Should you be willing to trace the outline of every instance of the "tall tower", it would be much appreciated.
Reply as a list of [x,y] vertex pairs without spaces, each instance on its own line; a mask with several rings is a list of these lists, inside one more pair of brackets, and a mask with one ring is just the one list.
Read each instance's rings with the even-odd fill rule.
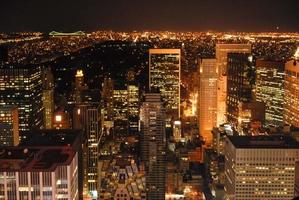
[[[285,65],[285,90],[284,103],[285,101],[284,108],[284,122],[288,124],[292,125],[296,127],[299,127],[299,86],[298,82],[299,72],[299,61],[298,62],[296,58],[293,60],[288,61]],[[299,56],[298,55],[298,60],[299,60]]]
[[212,135],[211,130],[212,132],[213,127],[216,127],[217,119],[217,81],[218,75],[217,70],[216,59],[200,59],[199,62],[199,97],[198,95],[199,101],[199,123],[200,135],[202,135],[207,145],[212,145]]
[[84,81],[84,75],[83,70],[78,70],[76,71],[75,80],[75,101],[78,103],[82,102],[81,101],[81,94],[82,90],[86,89],[85,88]]
[[218,126],[226,122],[226,115],[227,105],[226,101],[227,97],[227,59],[228,53],[251,53],[251,45],[249,44],[216,44],[216,55],[218,71],[218,78],[217,105],[217,126]]
[[228,64],[227,68],[228,74],[228,82],[227,87],[228,85],[227,98],[227,120],[236,127],[240,124],[241,120],[240,115],[242,108],[242,104],[252,102],[253,98],[252,91],[255,79],[254,72],[254,66],[251,54],[245,53],[228,53]]
[[165,184],[166,162],[165,154],[166,148],[165,123],[165,116],[160,94],[154,93],[149,93],[145,95],[145,100],[142,105],[140,112],[141,138],[141,159],[144,163],[146,173],[146,177],[147,199],[152,200],[161,200],[165,199]]
[[284,62],[280,61],[256,60],[256,91],[255,96],[257,101],[265,103],[266,109],[265,117],[266,119],[266,125],[276,126],[283,125],[283,115],[284,93]]
[[162,99],[165,104],[166,114],[167,115],[166,124],[169,128],[172,120],[176,120],[180,118],[180,89],[181,53],[180,49],[149,49],[149,86],[150,90],[154,88],[159,89],[161,94]]
[[0,106],[0,147],[3,146],[17,146],[19,143],[19,127],[18,108],[15,106]]
[[0,69],[0,105],[14,105],[18,107],[19,113],[19,128],[20,132],[28,130],[32,128],[39,129],[44,127],[43,113],[42,90],[42,66],[2,66]]
[[89,194],[93,199],[97,199],[98,195],[97,196],[98,182],[98,145],[100,137],[100,107],[96,104],[80,104],[76,106],[74,111],[73,122],[73,127],[76,129],[82,129],[87,137],[87,142],[83,148],[83,182],[85,193],[87,190]]
[[43,77],[43,96],[42,101],[43,99],[44,115],[44,120],[45,128],[48,129],[52,129],[53,127],[53,123],[54,105],[54,86],[53,75],[50,68],[48,68],[44,70]]

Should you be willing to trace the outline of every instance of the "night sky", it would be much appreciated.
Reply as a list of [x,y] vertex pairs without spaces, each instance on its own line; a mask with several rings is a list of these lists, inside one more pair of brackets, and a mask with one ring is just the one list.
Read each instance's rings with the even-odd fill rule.
[[127,31],[140,30],[159,30],[182,31],[205,31],[209,30],[220,31],[276,31],[277,26],[281,32],[291,31],[294,32],[299,32],[299,0],[147,0],[41,0],[0,0],[0,31],[50,31],[54,30],[61,31],[70,31],[83,30],[87,31],[102,30]]

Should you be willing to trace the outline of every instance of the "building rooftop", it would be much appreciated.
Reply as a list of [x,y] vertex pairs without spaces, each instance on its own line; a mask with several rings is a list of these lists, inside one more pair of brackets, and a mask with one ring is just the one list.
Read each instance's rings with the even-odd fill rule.
[[290,136],[280,135],[261,135],[259,136],[228,136],[228,138],[236,148],[270,148],[293,149],[299,149],[299,143],[295,139]]
[[82,138],[82,134],[80,130],[73,130],[61,129],[59,130],[54,129],[50,130],[39,130],[27,131],[22,134],[22,138],[23,138],[19,146],[26,147],[55,147],[70,146],[76,148],[77,148],[77,145],[81,144]]
[[16,171],[29,172],[34,171],[38,172],[43,171],[54,171],[58,166],[65,165],[69,165],[71,162],[76,152],[72,149],[68,147],[63,147],[55,149],[48,148],[50,149],[43,148],[39,149],[33,148],[27,148],[18,146],[20,147],[10,147],[1,149],[0,154],[0,172],[11,172]]

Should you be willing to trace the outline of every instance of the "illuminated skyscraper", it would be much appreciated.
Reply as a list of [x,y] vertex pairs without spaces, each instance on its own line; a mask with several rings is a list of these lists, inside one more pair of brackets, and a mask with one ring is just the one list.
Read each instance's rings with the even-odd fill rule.
[[140,104],[139,99],[139,88],[137,84],[133,84],[131,83],[127,85],[128,95],[128,114],[127,112],[128,118],[128,132],[131,134],[137,134],[138,132],[139,111]]
[[113,119],[114,123],[114,130],[115,134],[120,135],[122,135],[127,134],[128,130],[128,114],[127,116],[128,110],[128,92],[127,88],[124,88],[120,89],[114,89],[113,92],[113,105],[114,115]]
[[18,108],[15,106],[0,106],[0,147],[3,146],[15,146],[19,144],[19,125],[18,112]]
[[176,120],[180,118],[180,81],[181,59],[181,54],[180,49],[149,49],[149,85],[150,89],[154,88],[159,89],[161,93],[162,99],[165,103],[166,114],[167,116],[166,123],[169,127],[171,119]]
[[285,68],[285,83],[284,110],[284,122],[288,124],[292,125],[296,127],[299,127],[299,81],[298,83],[299,77],[299,61],[293,60],[291,60],[286,63]]
[[19,112],[19,130],[22,131],[28,130],[31,128],[35,128],[39,129],[44,127],[43,113],[42,90],[42,66],[4,66],[0,68],[0,105],[17,105]]
[[217,119],[217,81],[218,75],[217,70],[216,59],[200,59],[199,62],[199,119],[199,123],[200,135],[202,135],[207,145],[211,145],[212,141],[212,135],[211,130],[212,132],[213,127],[216,127]]
[[251,54],[245,53],[229,53],[228,55],[227,74],[228,72],[227,79],[227,89],[228,87],[227,96],[227,119],[230,123],[236,127],[241,123],[243,119],[241,119],[240,113],[242,110],[243,104],[252,102],[253,98],[252,91],[255,79],[254,70],[254,66]]
[[54,86],[53,75],[50,68],[46,69],[45,68],[43,75],[43,98],[44,116],[44,120],[45,128],[48,129],[52,129],[53,127],[53,122],[54,104]]
[[295,166],[299,159],[299,143],[290,136],[276,135],[270,136],[228,136],[225,145],[225,187],[226,195],[224,199],[229,200],[259,200],[263,199],[280,200],[291,200],[294,196],[295,183],[299,181],[295,179]]
[[275,61],[257,60],[256,63],[256,100],[260,102],[264,102],[266,107],[266,111],[265,115],[266,119],[266,125],[276,126],[283,125],[283,113],[284,91],[284,63],[279,61]]
[[227,101],[226,103],[227,97],[227,63],[228,53],[234,53],[232,52],[241,53],[251,53],[251,45],[249,44],[216,44],[216,55],[218,71],[218,78],[217,105],[217,126],[224,124],[227,120],[226,121]]
[[82,102],[81,101],[81,94],[82,90],[84,90],[85,89],[84,78],[83,70],[78,70],[76,71],[75,80],[75,101],[78,103]]
[[144,163],[146,174],[146,183],[147,193],[146,195],[148,200],[161,200],[165,199],[165,188],[166,160],[165,156],[166,150],[165,120],[165,116],[160,94],[154,93],[149,93],[145,95],[145,100],[142,105],[140,111],[141,140],[141,159]]
[[98,193],[97,195],[98,183],[98,145],[100,137],[100,109],[97,104],[91,105],[93,104],[78,104],[74,110],[73,123],[73,127],[76,129],[82,129],[87,137],[87,142],[85,147],[83,147],[83,163],[84,189],[88,191],[89,195],[91,195],[93,199],[97,199]]

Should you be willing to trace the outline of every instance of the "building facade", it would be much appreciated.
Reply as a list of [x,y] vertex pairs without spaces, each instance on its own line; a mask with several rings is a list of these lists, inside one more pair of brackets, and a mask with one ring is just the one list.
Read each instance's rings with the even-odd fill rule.
[[299,158],[299,143],[294,139],[288,136],[276,135],[270,136],[228,136],[225,145],[225,184],[226,200],[259,200],[263,199],[280,200],[289,200],[294,197],[295,177],[295,164]]
[[149,86],[150,90],[153,89],[159,89],[160,93],[161,93],[162,99],[165,104],[165,108],[167,117],[167,126],[171,127],[171,120],[176,120],[180,118],[180,93],[181,59],[181,53],[180,49],[149,49]]
[[253,96],[252,92],[254,84],[255,79],[254,70],[254,66],[251,54],[245,53],[228,53],[227,76],[227,118],[228,122],[232,124],[234,127],[238,127],[242,120],[239,115],[242,108],[243,104],[253,101]]
[[285,68],[285,84],[284,109],[284,122],[288,124],[292,125],[296,127],[299,127],[299,62],[294,60],[291,60],[286,63]]
[[44,111],[42,97],[42,70],[43,70],[41,66],[23,66],[19,67],[11,66],[4,66],[0,68],[0,105],[14,105],[18,107],[19,113],[19,130],[24,131],[28,130],[32,128],[39,129],[44,127],[44,123],[43,116]]
[[284,93],[284,78],[285,74],[284,69],[284,62],[279,61],[275,61],[257,60],[256,63],[256,90],[255,94],[256,100],[260,102],[264,102],[266,108],[265,113],[266,125],[275,126],[283,125],[283,115]]
[[141,141],[141,161],[144,163],[146,175],[146,196],[148,200],[154,200],[158,199],[161,200],[165,199],[165,192],[166,156],[166,146],[165,123],[165,112],[162,103],[160,94],[156,93],[147,93],[145,96],[145,100],[141,106],[140,115]]
[[199,96],[198,94],[199,100],[198,99],[199,107],[199,125],[200,135],[204,138],[206,145],[210,146],[212,143],[212,135],[211,130],[216,126],[217,122],[217,81],[218,75],[217,70],[216,59],[200,59],[199,64]]
[[217,105],[217,126],[218,126],[227,122],[226,114],[227,110],[227,92],[228,88],[227,83],[227,77],[228,73],[227,71],[228,53],[251,53],[251,45],[249,44],[216,44],[216,56],[218,71],[218,78]]
[[0,147],[3,146],[17,146],[19,143],[19,123],[18,108],[15,106],[0,106]]
[[99,105],[95,104],[94,105],[90,104],[80,104],[76,106],[74,111],[73,122],[73,127],[76,129],[81,129],[85,133],[87,142],[84,144],[83,153],[83,161],[84,159],[83,168],[83,177],[84,189],[93,199],[97,199],[98,197],[97,191],[98,187],[98,146],[101,135],[100,126],[101,128],[100,121],[100,109]]

